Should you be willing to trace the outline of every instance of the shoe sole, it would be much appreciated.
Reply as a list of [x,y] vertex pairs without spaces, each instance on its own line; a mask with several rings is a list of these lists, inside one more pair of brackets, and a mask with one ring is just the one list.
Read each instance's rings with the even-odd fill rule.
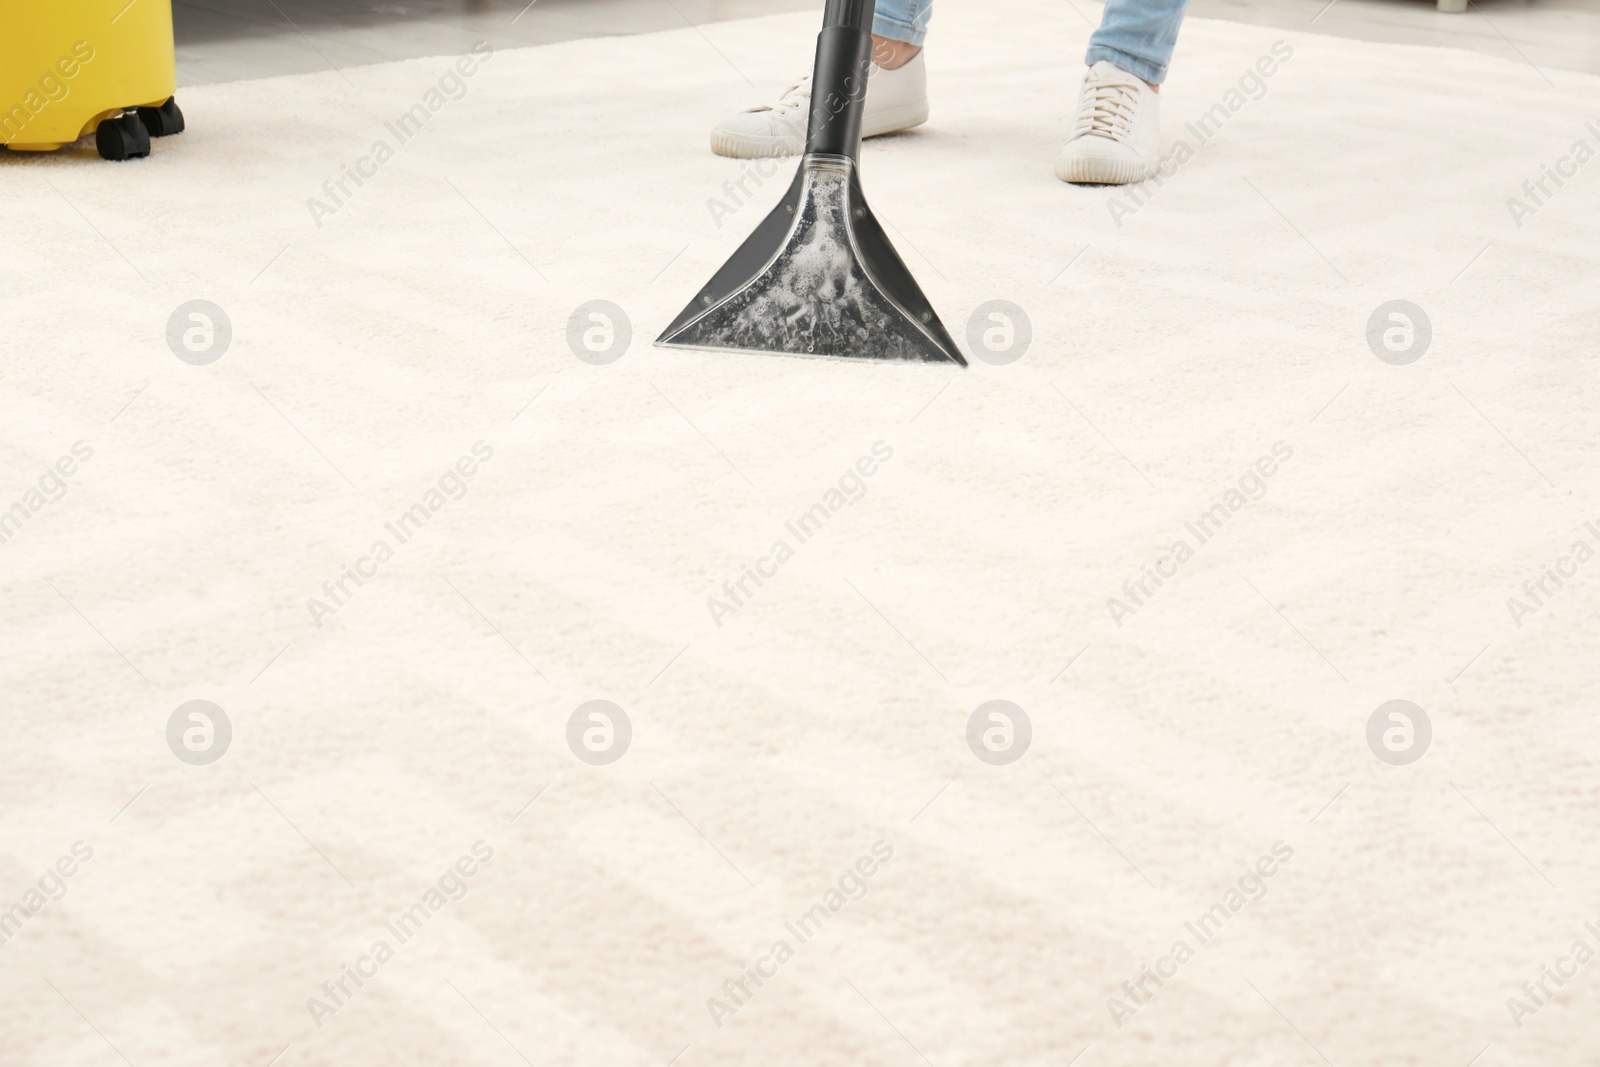
[[[799,155],[805,142],[770,136],[762,137],[727,132],[716,128],[711,135],[711,147],[714,153],[724,157],[748,159],[789,157]],[[867,138],[902,132],[924,124],[929,118],[929,106],[925,100],[919,103],[877,113],[864,119],[862,137]]]
[[1145,181],[1150,175],[1150,168],[1140,162],[1091,156],[1070,156],[1062,155],[1055,160],[1054,171],[1057,178],[1064,182],[1083,184],[1131,184]]

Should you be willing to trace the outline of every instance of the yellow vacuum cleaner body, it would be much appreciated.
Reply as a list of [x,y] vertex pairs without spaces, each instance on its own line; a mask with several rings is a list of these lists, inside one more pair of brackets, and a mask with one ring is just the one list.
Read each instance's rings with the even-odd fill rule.
[[0,0],[0,143],[12,150],[49,152],[94,132],[99,153],[107,159],[126,159],[149,155],[149,137],[181,132],[184,122],[174,100],[176,77],[171,1],[167,0],[79,0],[69,3],[34,0]]

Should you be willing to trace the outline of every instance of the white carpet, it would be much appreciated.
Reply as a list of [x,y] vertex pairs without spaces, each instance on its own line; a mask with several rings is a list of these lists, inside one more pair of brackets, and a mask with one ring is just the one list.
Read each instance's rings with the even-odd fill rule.
[[[189,131],[137,165],[100,164],[89,150],[0,160],[6,341],[0,363],[0,508],[23,507],[1,548],[6,742],[0,761],[0,907],[19,906],[0,951],[0,1065],[396,1064],[668,1065],[1536,1065],[1600,1063],[1600,964],[1589,964],[1515,1022],[1506,1003],[1600,927],[1600,781],[1593,710],[1598,563],[1573,564],[1518,627],[1506,604],[1600,520],[1595,422],[1600,163],[1587,162],[1518,227],[1506,202],[1600,123],[1600,80],[1493,58],[1191,21],[1162,97],[1171,144],[1282,39],[1293,54],[1136,213],[1113,220],[1114,190],[1065,187],[1049,176],[1090,25],[1069,4],[1002,0],[941,9],[930,54],[934,121],[864,150],[867,193],[954,335],[991,298],[1027,309],[1033,346],[1018,363],[961,370],[660,352],[648,343],[774,202],[790,167],[719,228],[707,205],[744,167],[705,151],[709,122],[765,92],[805,65],[814,15],[496,54],[319,229],[306,205],[450,69],[451,57],[186,91]],[[1032,719],[1032,748],[1009,767],[984,764],[966,746],[967,717],[989,699],[1014,700]],[[600,297],[631,316],[633,347],[609,367],[580,363],[566,347],[567,316]],[[567,717],[591,698],[626,708],[633,744],[617,763],[590,767],[567,750]],[[1420,762],[1391,767],[1367,748],[1368,716],[1396,697],[1426,709],[1434,740]],[[166,346],[168,316],[192,298],[226,309],[233,347],[209,367],[181,363]],[[198,698],[227,710],[232,747],[209,767],[179,762],[164,736],[173,709]],[[1433,342],[1419,362],[1394,367],[1368,350],[1367,318],[1394,298],[1425,308]],[[719,627],[706,604],[783,539],[795,553]],[[1184,539],[1196,551],[1117,625],[1106,605]],[[785,527],[841,483],[858,497],[803,545]],[[322,591],[382,539],[394,550],[371,579],[336,604]],[[1202,546],[1186,527],[1241,482],[1256,493]],[[748,999],[723,990],[781,940],[796,952]],[[387,930],[463,856],[462,870],[405,943]],[[788,929],[843,879],[852,895],[805,944]],[[1164,985],[1124,990],[1182,940],[1197,950]],[[1228,893],[1277,842],[1283,861],[1236,912]],[[1187,926],[1220,901],[1230,918],[1202,947]],[[386,525],[420,502],[428,522],[402,545]],[[63,494],[42,472],[84,441]],[[346,964],[372,976],[330,995]],[[845,477],[881,441],[871,477]]]

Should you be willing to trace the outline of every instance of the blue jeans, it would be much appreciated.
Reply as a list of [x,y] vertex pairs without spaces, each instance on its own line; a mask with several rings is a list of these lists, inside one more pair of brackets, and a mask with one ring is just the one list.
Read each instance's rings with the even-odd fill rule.
[[[1104,59],[1153,84],[1160,84],[1165,78],[1188,0],[1107,0],[1101,25],[1092,35],[1085,61],[1087,66]],[[880,36],[921,46],[931,17],[932,0],[877,0],[873,31]]]

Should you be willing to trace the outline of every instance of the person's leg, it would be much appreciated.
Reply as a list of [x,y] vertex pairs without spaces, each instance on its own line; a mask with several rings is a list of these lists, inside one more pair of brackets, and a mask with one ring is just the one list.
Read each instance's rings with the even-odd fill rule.
[[1155,87],[1165,80],[1188,0],[1107,0],[1099,28],[1092,35],[1085,62],[1090,67],[1101,61],[1108,61]]
[[882,36],[877,33],[873,34],[872,61],[884,70],[897,70],[921,52],[921,46]]
[[932,0],[879,0],[875,8],[873,28],[874,39],[873,58],[883,69],[895,69],[916,55],[924,44],[931,15]]
[[[872,56],[875,68],[870,74],[862,121],[863,138],[904,131],[925,122],[928,116],[925,71],[921,53],[931,15],[932,0],[879,0],[875,10]],[[723,120],[712,129],[711,149],[719,155],[746,158],[795,155],[803,149],[811,90],[809,72],[784,91],[775,102],[751,108]]]
[[1086,57],[1087,69],[1072,130],[1055,163],[1056,176],[1067,183],[1120,184],[1142,181],[1151,175],[1158,164],[1161,143],[1158,86],[1165,80],[1188,0],[1107,0],[1101,24],[1092,36]]

